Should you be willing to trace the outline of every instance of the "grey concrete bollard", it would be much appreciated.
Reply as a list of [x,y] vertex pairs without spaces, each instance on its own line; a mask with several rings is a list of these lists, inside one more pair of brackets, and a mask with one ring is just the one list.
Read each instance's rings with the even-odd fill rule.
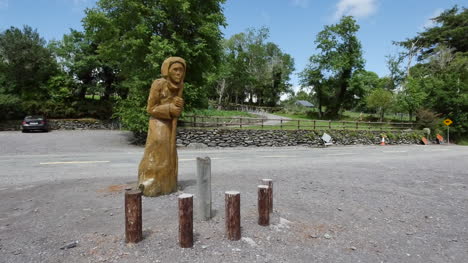
[[212,198],[211,197],[211,161],[209,157],[202,158],[198,157],[197,160],[197,177],[198,199],[198,204],[199,214],[202,220],[207,220],[211,219]]

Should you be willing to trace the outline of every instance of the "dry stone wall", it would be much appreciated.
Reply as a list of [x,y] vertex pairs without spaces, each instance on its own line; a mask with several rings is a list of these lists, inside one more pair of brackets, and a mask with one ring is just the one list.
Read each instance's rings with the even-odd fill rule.
[[[275,147],[305,145],[310,146],[316,146],[321,145],[321,137],[324,131],[333,137],[333,143],[337,145],[372,145],[381,143],[382,132],[362,131],[338,131],[340,130],[326,131],[292,130],[293,131],[279,130],[251,130],[229,129],[179,129],[177,133],[177,142],[178,146],[186,146],[195,145],[209,147]],[[422,131],[403,131],[399,132],[385,133],[387,144],[419,144],[423,135]],[[146,135],[142,134],[136,137],[136,144],[145,144]]]

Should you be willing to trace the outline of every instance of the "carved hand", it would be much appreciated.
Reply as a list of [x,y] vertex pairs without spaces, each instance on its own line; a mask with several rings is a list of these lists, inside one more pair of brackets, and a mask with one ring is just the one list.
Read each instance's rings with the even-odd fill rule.
[[182,108],[184,105],[184,100],[180,97],[176,96],[175,98],[174,96],[174,101],[173,101],[175,106]]
[[179,107],[174,104],[176,103],[172,103],[171,105],[170,103],[169,112],[170,110],[170,115],[175,118],[180,116],[180,115],[182,111],[182,107]]

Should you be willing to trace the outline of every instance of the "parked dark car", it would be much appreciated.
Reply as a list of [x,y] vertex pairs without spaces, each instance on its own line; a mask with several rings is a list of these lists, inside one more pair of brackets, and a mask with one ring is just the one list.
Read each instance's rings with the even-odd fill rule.
[[47,132],[49,131],[49,125],[48,121],[44,116],[40,115],[34,115],[32,116],[26,116],[22,122],[21,129],[22,127],[22,132],[25,132],[35,130],[39,130]]

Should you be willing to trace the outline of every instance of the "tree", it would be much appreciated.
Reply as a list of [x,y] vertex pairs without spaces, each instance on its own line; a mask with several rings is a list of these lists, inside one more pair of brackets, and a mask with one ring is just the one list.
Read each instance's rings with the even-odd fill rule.
[[382,88],[378,88],[374,90],[373,90],[367,98],[366,97],[367,106],[372,109],[376,109],[379,112],[380,116],[380,121],[383,122],[385,113],[394,103],[393,93],[390,91],[386,90]]
[[50,46],[56,55],[64,71],[67,72],[70,77],[77,80],[75,87],[72,91],[72,93],[76,94],[78,100],[83,100],[88,90],[96,86],[98,82],[98,70],[100,66],[97,51],[97,45],[90,40],[84,33],[72,29],[70,33],[63,36],[62,41],[55,41],[50,44]]
[[[221,5],[225,0],[166,0],[152,1],[130,0],[99,0],[96,8],[87,9],[83,24],[87,38],[97,45],[97,55],[102,63],[110,67],[110,72],[119,76],[120,80],[116,85],[117,89],[128,90],[128,97],[120,101],[117,114],[130,129],[139,131],[146,130],[146,114],[144,109],[151,80],[159,76],[161,63],[169,56],[179,56],[184,58],[188,65],[184,95],[186,102],[186,108],[202,106],[206,105],[206,80],[204,76],[216,67],[219,62],[222,35],[220,27],[226,25]],[[103,69],[102,73],[107,74]]]
[[408,49],[415,48],[419,63],[409,69],[407,81],[411,86],[410,88],[418,92],[415,94],[426,94],[424,100],[413,95],[412,100],[417,102],[422,100],[420,108],[425,108],[439,114],[444,118],[451,118],[454,122],[451,129],[455,136],[466,136],[468,129],[468,47],[466,40],[466,35],[468,35],[468,11],[466,8],[460,9],[456,6],[443,12],[437,17],[433,19],[436,23],[436,26],[427,29],[413,38],[397,43]]
[[[347,91],[350,85],[350,81],[354,73],[363,68],[364,62],[362,55],[361,45],[356,35],[359,27],[351,16],[343,16],[338,24],[325,26],[324,30],[318,33],[315,41],[316,47],[320,53],[311,56],[309,65],[304,71],[311,71],[310,73],[304,72],[304,76],[303,83],[314,83],[317,87],[330,89],[331,96],[327,106],[327,111],[326,113],[329,117],[336,118],[343,106],[347,97],[354,96]],[[317,77],[324,78],[327,80],[319,83]],[[325,86],[324,83],[333,84]]]
[[253,105],[255,98],[258,105],[275,106],[279,101],[280,95],[290,90],[289,77],[294,69],[294,61],[290,55],[282,52],[280,48],[275,44],[270,42],[266,42],[269,32],[267,28],[261,28],[257,30],[251,28],[246,32],[233,35],[230,39],[224,41],[224,52],[222,58],[222,64],[211,78],[213,85],[218,92],[222,90],[230,102],[241,103],[247,100]]
[[419,52],[419,59],[420,61],[425,59],[436,53],[436,48],[441,45],[449,47],[454,49],[454,52],[468,52],[468,43],[465,38],[468,34],[468,9],[464,7],[460,10],[456,5],[454,7],[443,12],[438,16],[432,19],[437,25],[427,29],[414,37],[401,42],[395,42],[398,44],[410,50],[413,46],[417,48]]
[[2,74],[1,79],[1,93],[13,95],[25,100],[45,101],[48,97],[47,87],[46,84],[51,77],[58,72],[57,64],[50,50],[46,47],[46,43],[44,39],[40,37],[37,31],[28,26],[24,26],[23,30],[13,27],[0,33],[0,66]]
[[355,73],[350,81],[349,88],[349,94],[353,94],[353,96],[347,96],[345,102],[346,108],[354,108],[360,110],[365,110],[366,103],[365,98],[369,95],[372,90],[379,88],[385,88],[385,84],[386,80],[380,78],[375,72],[362,70],[354,72]]

